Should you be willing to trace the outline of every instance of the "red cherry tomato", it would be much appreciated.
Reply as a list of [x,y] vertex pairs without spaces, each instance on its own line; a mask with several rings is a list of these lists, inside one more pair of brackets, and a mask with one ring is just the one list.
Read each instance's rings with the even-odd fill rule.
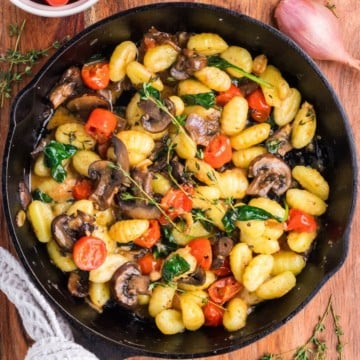
[[154,246],[160,239],[161,235],[159,223],[157,220],[151,219],[153,220],[149,220],[149,228],[141,236],[134,240],[134,243],[139,246],[146,248],[150,248]]
[[[173,219],[188,212],[192,211],[192,201],[189,195],[192,195],[193,189],[189,187],[185,187],[182,189],[176,189],[172,188],[165,194],[161,200],[160,205],[162,209],[166,212],[169,218]],[[167,218],[162,218],[160,222],[163,224],[166,223]]]
[[92,192],[92,182],[88,179],[82,179],[78,181],[77,181],[72,191],[73,196],[76,200],[87,199],[88,199],[90,195]]
[[213,138],[204,151],[204,161],[206,162],[214,168],[220,168],[232,159],[232,149],[231,145],[230,140],[227,136],[220,134]]
[[73,259],[77,267],[82,270],[87,271],[93,270],[97,268],[102,265],[106,258],[107,254],[106,246],[103,240],[100,239],[93,236],[85,236],[77,240],[73,248]]
[[224,261],[223,265],[218,268],[214,269],[211,269],[211,270],[216,276],[221,277],[227,276],[231,274],[230,264],[229,261],[229,257],[226,257]]
[[143,275],[149,275],[151,272],[156,271],[160,271],[163,260],[159,258],[155,259],[153,254],[151,253],[147,253],[142,257],[137,260],[138,265],[139,264],[141,271]]
[[289,212],[289,217],[286,223],[286,230],[288,231],[303,232],[313,232],[317,230],[318,225],[315,218],[311,215],[304,212],[298,209],[292,208]]
[[94,138],[97,142],[101,143],[105,143],[111,136],[117,125],[117,118],[115,114],[108,110],[100,108],[96,108],[91,112],[85,125],[85,129],[88,134]]
[[102,61],[94,62],[84,64],[81,70],[81,75],[85,85],[94,90],[100,90],[105,88],[109,85],[110,79],[109,70],[109,66],[108,62]]
[[191,248],[190,253],[196,258],[198,265],[204,269],[205,270],[209,270],[211,266],[212,262],[212,250],[210,240],[207,238],[197,238],[192,240],[191,240],[188,245]]
[[208,289],[208,292],[211,300],[216,303],[222,305],[229,300],[235,296],[243,287],[239,282],[237,282],[233,276],[228,276],[215,281]]
[[216,101],[217,105],[223,106],[233,98],[233,97],[238,96],[243,96],[243,95],[240,89],[233,84],[231,84],[231,86],[227,91],[221,92],[216,96]]
[[70,1],[68,0],[45,0],[46,3],[52,6],[58,6],[65,5]]
[[202,307],[205,319],[205,321],[204,325],[206,326],[210,326],[214,327],[222,325],[223,321],[224,309],[211,302],[208,302]]
[[265,122],[269,117],[271,110],[271,106],[267,104],[263,93],[261,89],[262,88],[258,88],[247,97],[247,99],[250,111],[250,115],[252,119],[258,122]]

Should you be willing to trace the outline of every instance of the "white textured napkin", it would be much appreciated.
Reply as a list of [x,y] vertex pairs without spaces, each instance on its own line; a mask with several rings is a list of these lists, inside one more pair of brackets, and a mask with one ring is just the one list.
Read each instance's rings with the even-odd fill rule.
[[35,342],[26,355],[25,360],[99,360],[96,356],[74,342],[73,334],[70,327],[61,315],[57,314],[51,307],[46,300],[35,287],[18,261],[6,250],[0,247],[0,289],[16,307],[22,319],[25,330],[28,334]]

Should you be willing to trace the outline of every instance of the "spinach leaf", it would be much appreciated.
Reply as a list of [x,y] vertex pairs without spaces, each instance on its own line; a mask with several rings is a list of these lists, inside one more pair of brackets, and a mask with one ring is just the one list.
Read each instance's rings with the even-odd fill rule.
[[76,153],[77,149],[75,146],[69,144],[65,144],[52,140],[45,147],[43,151],[45,156],[45,165],[51,169],[51,174],[54,179],[59,183],[63,182],[66,176],[66,171],[62,165],[62,161],[71,157]]
[[39,189],[38,188],[33,191],[32,196],[34,200],[39,200],[45,203],[49,203],[53,202],[53,199],[47,194],[43,192]]
[[228,234],[232,233],[236,228],[235,221],[257,220],[263,220],[274,219],[280,222],[284,220],[260,208],[247,205],[243,205],[238,207],[232,208],[227,211],[222,219],[222,222],[224,226],[225,230]]
[[199,105],[207,109],[215,105],[215,94],[212,92],[206,92],[208,93],[191,94],[183,95],[182,98],[187,105]]
[[247,72],[241,68],[228,62],[227,60],[223,59],[218,56],[211,56],[207,58],[208,62],[208,66],[213,66],[218,68],[222,70],[224,70],[228,68],[232,68],[237,70],[242,73],[243,76],[261,85],[268,87],[272,87],[272,85],[266,81],[258,77],[257,76]]
[[189,264],[184,258],[177,254],[175,254],[165,261],[163,265],[162,272],[163,279],[167,282],[171,282],[175,277],[180,275],[184,273],[189,270],[190,270],[190,266]]

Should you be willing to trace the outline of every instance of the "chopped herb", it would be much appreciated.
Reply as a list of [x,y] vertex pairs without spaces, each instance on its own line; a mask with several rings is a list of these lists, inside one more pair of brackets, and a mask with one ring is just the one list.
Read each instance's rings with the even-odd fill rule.
[[258,77],[257,76],[247,72],[241,68],[237,66],[230,63],[224,59],[223,59],[218,56],[211,56],[209,57],[208,58],[208,66],[213,66],[218,68],[224,70],[228,68],[232,68],[237,70],[242,73],[243,76],[261,85],[268,87],[272,87],[272,85],[266,81]]
[[62,164],[62,161],[71,157],[76,153],[77,149],[75,146],[69,144],[65,144],[52,140],[45,147],[43,151],[45,156],[45,165],[50,168],[51,172],[51,176],[58,182],[60,183],[64,181],[67,173]]
[[207,109],[208,109],[215,105],[215,96],[214,92],[206,92],[208,93],[191,94],[183,95],[182,98],[187,105],[199,105]]
[[269,153],[276,154],[278,151],[282,143],[282,141],[280,140],[274,139],[266,142],[266,147]]
[[162,268],[162,274],[163,278],[166,282],[170,282],[176,277],[190,270],[190,266],[189,264],[184,258],[177,254],[175,254],[165,261]]
[[38,188],[33,191],[32,196],[34,200],[39,200],[46,203],[50,203],[54,201],[53,200],[50,196],[43,192],[39,189]]

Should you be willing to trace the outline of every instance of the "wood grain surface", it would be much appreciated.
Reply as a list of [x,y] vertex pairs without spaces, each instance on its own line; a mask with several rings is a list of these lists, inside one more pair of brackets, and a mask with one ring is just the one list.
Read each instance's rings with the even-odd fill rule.
[[[310,303],[296,316],[280,329],[255,343],[232,353],[211,357],[212,360],[258,359],[266,352],[280,353],[296,348],[305,342],[311,334],[313,327],[324,310],[331,295],[343,329],[345,346],[342,359],[351,360],[360,359],[360,313],[359,309],[360,287],[358,281],[360,281],[360,241],[357,236],[360,231],[360,216],[355,216],[350,237],[350,245],[349,254],[344,265],[325,285]],[[156,2],[147,0],[100,0],[95,6],[83,13],[65,18],[42,18],[24,12],[13,5],[7,0],[1,0],[0,15],[0,53],[11,46],[7,31],[8,24],[19,23],[26,18],[27,23],[21,44],[23,50],[48,46],[56,39],[61,39],[68,35],[72,36],[84,28],[95,22],[119,11],[133,7]],[[360,142],[360,73],[339,64],[324,61],[318,63],[323,72],[333,86],[348,115],[353,128],[355,141],[359,150]],[[22,360],[33,341],[25,333],[18,314],[13,305],[0,292],[0,359],[5,360]],[[346,47],[354,56],[360,58],[360,0],[334,0],[337,10]],[[203,0],[204,3],[220,5],[243,13],[273,25],[272,14],[278,0]],[[1,158],[8,128],[9,110],[10,105],[7,101],[4,108],[0,109],[0,130]],[[327,340],[328,350],[326,359],[338,359],[335,349],[336,339],[329,323],[324,335]],[[1,212],[0,224],[1,228],[0,245],[16,254],[9,238],[3,213]],[[14,93],[27,84],[28,79],[19,84]],[[155,358],[138,357],[133,359],[142,360]],[[116,354],[114,359],[122,359],[121,354]],[[291,355],[285,354],[282,359],[290,359]],[[360,214],[359,207],[356,214]]]

